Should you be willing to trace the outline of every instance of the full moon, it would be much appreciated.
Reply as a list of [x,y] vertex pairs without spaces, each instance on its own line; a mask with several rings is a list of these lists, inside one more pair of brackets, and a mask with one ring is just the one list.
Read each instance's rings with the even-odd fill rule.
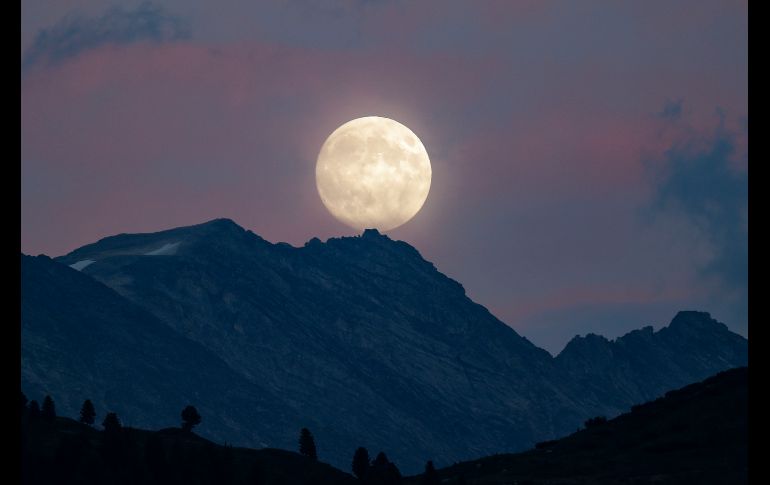
[[373,116],[354,119],[344,124],[331,133],[322,146],[316,163],[316,184],[321,199],[329,211],[340,221],[358,230],[373,228],[383,231],[391,230],[409,221],[423,206],[430,188],[432,171],[427,151],[418,137],[407,127],[391,119]]

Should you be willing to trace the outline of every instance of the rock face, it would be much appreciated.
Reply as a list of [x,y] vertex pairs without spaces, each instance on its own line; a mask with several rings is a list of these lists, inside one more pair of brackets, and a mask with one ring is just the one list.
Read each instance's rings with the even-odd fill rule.
[[[294,438],[294,433],[279,427],[278,422],[299,417],[258,383],[246,379],[231,369],[225,362],[203,346],[181,335],[152,315],[92,278],[60,264],[45,256],[22,256],[22,387],[26,394],[39,402],[46,393],[55,397],[58,414],[77,418],[83,400],[91,398],[97,410],[97,424],[110,412],[117,412],[124,425],[144,427],[179,426],[181,409],[193,402],[205,418],[200,427],[201,432],[225,437],[237,436],[246,441],[266,443],[282,432],[286,440]],[[260,427],[244,426],[240,419],[245,415]]]
[[629,402],[640,403],[659,397],[667,391],[681,386],[683,382],[693,382],[692,376],[710,376],[717,370],[735,367],[735,363],[748,362],[746,339],[729,331],[725,325],[713,319],[707,312],[683,311],[678,313],[669,326],[654,332],[650,326],[631,332],[613,341],[592,334],[573,338],[555,360],[562,374],[570,377],[581,388],[585,398],[594,406],[606,408],[607,413],[613,415],[627,410]]
[[[428,458],[440,465],[497,452],[519,450],[573,430],[587,418],[598,414],[615,415],[636,403],[731,367],[747,365],[747,341],[701,313],[680,313],[670,326],[653,334],[649,328],[633,332],[612,343],[595,336],[574,339],[555,360],[467,297],[461,285],[440,273],[411,246],[368,229],[359,237],[333,238],[324,243],[315,238],[302,247],[270,243],[224,218],[206,223],[152,234],[117,235],[79,249],[56,260],[23,257],[22,316],[22,385],[30,396],[51,392],[64,414],[74,415],[83,399],[99,395],[103,406],[124,406],[128,418],[151,428],[175,423],[185,400],[197,406],[204,418],[201,433],[214,439],[244,445],[295,448],[300,427],[309,427],[315,436],[320,459],[347,469],[355,447],[365,446],[373,453],[382,450],[406,472],[420,471]],[[107,345],[111,361],[91,367],[61,355],[96,356]],[[99,330],[91,345],[81,345],[79,324]],[[137,386],[133,392],[109,394],[101,387],[107,384]],[[47,297],[61,286],[77,293]]]

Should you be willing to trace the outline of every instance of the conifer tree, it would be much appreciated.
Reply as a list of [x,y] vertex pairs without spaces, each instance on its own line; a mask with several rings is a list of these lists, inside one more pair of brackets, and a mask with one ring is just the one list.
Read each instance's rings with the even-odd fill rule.
[[389,462],[386,469],[385,478],[385,483],[388,485],[399,485],[402,480],[402,476],[398,468],[393,462]]
[[370,470],[370,474],[366,482],[375,485],[396,485],[401,483],[402,476],[394,463],[390,462],[384,452],[380,452],[372,463]]
[[80,411],[80,416],[79,421],[84,424],[89,425],[89,426],[94,424],[96,414],[95,409],[92,402],[88,399],[86,399],[83,404]]
[[352,470],[354,475],[359,479],[363,480],[367,474],[370,466],[370,459],[367,448],[360,447],[355,451],[352,463]]
[[105,432],[111,435],[117,434],[122,428],[120,421],[116,413],[110,411],[105,417],[102,424]]
[[299,444],[299,453],[305,456],[307,456],[314,460],[317,460],[317,453],[315,444],[313,436],[307,428],[302,428],[300,433]]

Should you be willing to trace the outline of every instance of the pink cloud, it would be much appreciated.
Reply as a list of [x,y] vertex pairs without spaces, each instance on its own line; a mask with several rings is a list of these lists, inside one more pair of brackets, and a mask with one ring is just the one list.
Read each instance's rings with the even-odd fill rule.
[[[300,243],[316,234],[332,234],[343,229],[319,208],[312,170],[319,145],[334,128],[352,118],[374,114],[396,118],[414,130],[430,150],[438,181],[426,210],[437,201],[455,205],[449,194],[459,189],[479,200],[490,194],[508,194],[512,201],[548,196],[551,201],[583,197],[610,197],[631,192],[643,197],[641,158],[645,151],[656,154],[668,146],[657,119],[647,113],[614,107],[610,102],[582,92],[567,98],[552,95],[562,90],[563,66],[544,61],[537,91],[493,124],[468,124],[464,118],[477,112],[483,100],[505,95],[517,85],[525,91],[533,86],[502,60],[481,55],[466,56],[440,52],[429,55],[385,47],[367,51],[335,51],[247,42],[212,47],[193,43],[145,44],[100,47],[55,68],[35,68],[25,73],[22,88],[22,124],[24,248],[59,253],[108,233],[130,230],[119,222],[127,218],[157,228],[161,221],[184,220],[192,222],[228,214],[270,237]],[[53,243],[40,235],[50,218],[54,193],[78,194],[77,198],[61,195],[59,207],[72,205],[70,212],[87,221],[106,211],[117,215],[102,229],[76,230],[62,219],[62,240]],[[581,83],[607,83],[607,72],[580,69]],[[171,192],[177,199],[194,201],[175,208],[166,202]],[[131,204],[130,197],[141,198],[153,211]],[[217,200],[218,210],[196,202]],[[40,191],[51,193],[39,199]]]
[[576,286],[523,301],[505,313],[513,327],[526,328],[526,324],[520,325],[531,317],[546,312],[571,309],[585,305],[608,307],[612,305],[620,305],[655,304],[663,302],[674,302],[685,301],[699,295],[690,288],[651,289],[647,285],[635,287],[627,285],[612,287],[603,285],[592,287]]
[[[58,67],[32,69],[23,77],[22,124],[24,247],[33,252],[44,251],[56,254],[109,233],[159,226],[161,221],[182,220],[193,222],[228,214],[261,230],[299,244],[327,226],[337,228],[334,222],[317,222],[321,214],[309,207],[317,205],[312,167],[323,139],[338,125],[354,117],[377,114],[402,120],[431,144],[438,136],[425,117],[450,98],[459,103],[470,103],[483,92],[483,80],[472,74],[489,63],[443,55],[428,59],[383,52],[373,58],[362,54],[250,44],[224,46],[215,49],[189,43],[161,45],[142,44],[94,49]],[[53,217],[48,200],[34,196],[42,190],[54,194],[60,189],[78,197],[62,196],[59,208],[72,216]],[[55,220],[63,239],[53,242],[40,235],[46,220]],[[115,222],[84,223],[106,217]],[[190,200],[189,204],[174,205],[173,200]],[[66,219],[80,218],[76,228]],[[137,222],[125,228],[125,220]]]
[[453,156],[454,161],[467,176],[462,183],[478,193],[495,193],[506,187],[520,192],[528,197],[546,190],[549,197],[573,197],[583,191],[592,190],[591,197],[601,196],[598,192],[616,193],[640,190],[643,169],[641,157],[644,150],[652,150],[655,143],[656,120],[636,119],[632,116],[620,116],[597,112],[588,120],[583,113],[552,110],[539,113],[534,118],[511,120],[504,126],[489,131],[474,133],[467,139],[461,141]]

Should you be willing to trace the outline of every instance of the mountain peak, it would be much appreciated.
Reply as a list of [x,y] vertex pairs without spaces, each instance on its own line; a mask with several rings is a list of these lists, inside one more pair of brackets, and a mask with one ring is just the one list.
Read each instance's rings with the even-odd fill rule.
[[680,331],[685,330],[696,330],[701,331],[709,329],[727,329],[724,324],[714,319],[708,312],[694,311],[679,311],[667,327],[672,330],[676,330]]
[[[247,232],[246,230],[231,219],[227,218],[217,218],[200,224],[172,229],[170,231],[178,231],[190,234],[209,234],[213,233],[220,234],[241,234]],[[165,233],[169,231],[163,231],[160,233]]]
[[685,311],[679,311],[676,315],[671,322],[672,325],[677,324],[683,324],[701,321],[713,320],[709,312],[698,311],[690,310]]
[[595,355],[598,353],[605,353],[607,350],[612,348],[612,342],[603,336],[592,333],[589,333],[584,336],[576,335],[568,342],[564,349],[560,352],[559,357],[565,358],[563,357],[570,354],[576,354]]
[[388,237],[382,234],[375,228],[369,228],[364,230],[361,236],[363,238],[378,238],[382,237],[386,238]]
[[[231,219],[227,218],[216,218],[197,225],[203,227],[204,226],[226,228],[233,228],[244,229]],[[195,227],[194,225],[190,227]]]
[[571,339],[569,343],[575,342],[575,343],[595,345],[603,345],[611,342],[610,340],[603,336],[591,332],[584,335],[577,334]]
[[324,243],[317,237],[313,237],[304,244],[304,247],[318,247],[323,245]]

